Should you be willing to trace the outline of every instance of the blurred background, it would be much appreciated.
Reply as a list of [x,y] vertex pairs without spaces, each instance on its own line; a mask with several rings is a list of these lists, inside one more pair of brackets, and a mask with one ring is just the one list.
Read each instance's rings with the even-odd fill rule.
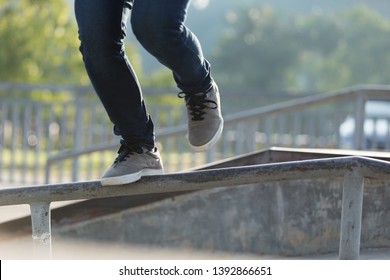
[[[207,153],[193,153],[186,140],[186,110],[170,73],[140,46],[129,30],[125,48],[140,80],[148,110],[156,124],[156,137],[166,172],[192,170],[240,156],[260,154],[275,146],[284,149],[326,149],[339,154],[350,154],[335,149],[348,149],[379,152],[384,158],[390,149],[390,4],[389,0],[192,0],[186,24],[199,37],[205,56],[212,64],[212,74],[220,86],[225,126],[221,140]],[[120,142],[112,133],[112,126],[87,77],[78,48],[79,42],[73,10],[74,0],[0,0],[0,187],[5,188],[98,179],[114,158]],[[118,229],[122,229],[123,239],[139,238],[142,244],[166,244],[183,242],[185,248],[193,241],[195,249],[227,249],[231,244],[233,252],[263,254],[279,248],[291,249],[291,254],[296,254],[308,243],[317,254],[321,245],[327,253],[330,247],[322,241],[331,235],[333,249],[338,247],[338,230],[323,221],[330,221],[335,228],[339,225],[340,198],[336,183],[326,181],[326,186],[336,193],[323,195],[311,185],[302,191],[315,197],[299,194],[292,204],[282,200],[279,181],[274,188],[254,188],[247,193],[241,187],[235,192],[212,191],[182,199],[152,197],[144,198],[131,197],[71,204],[67,211],[62,202],[53,205],[53,229],[57,231],[69,224],[85,224],[87,229],[74,229],[72,234],[84,237],[98,233],[112,234],[112,241],[118,241],[118,233],[110,222],[119,221]],[[31,224],[28,205],[1,207],[0,218],[0,231],[0,239],[7,240],[30,234]],[[388,213],[374,208],[373,216],[367,215],[368,222],[379,222],[378,230],[369,231],[373,236],[363,237],[370,242],[380,236],[379,247],[388,244],[386,229],[376,214]],[[385,196],[379,191],[370,205],[378,206]],[[259,242],[259,237],[281,238],[277,243]],[[143,212],[146,218],[138,224],[133,216]],[[274,215],[276,219],[273,227],[267,219]],[[6,253],[13,252],[15,244],[11,244]],[[119,218],[111,220],[110,213],[116,213]],[[321,223],[318,228],[306,219]],[[247,212],[252,208],[253,212],[248,221]],[[289,225],[287,216],[295,213]],[[304,237],[313,230],[308,242]],[[266,193],[270,190],[277,190],[277,194]],[[285,223],[278,222],[286,214]],[[294,213],[288,205],[297,207]],[[102,257],[108,257],[104,247]],[[255,246],[269,247],[270,251]],[[327,197],[335,200],[328,204]],[[129,214],[121,211],[128,208]],[[196,239],[187,242],[187,237]],[[177,217],[184,217],[180,223]]]
[[[222,108],[227,121],[223,139],[215,149],[204,155],[193,154],[188,148],[185,138],[186,115],[182,100],[176,97],[177,91],[171,73],[143,50],[129,30],[127,41],[127,53],[141,82],[148,108],[156,124],[158,141],[165,160],[167,171],[177,171],[233,156],[272,146],[326,148],[388,149],[388,103],[378,111],[374,108],[369,110],[377,113],[371,123],[371,134],[375,139],[354,140],[356,102],[349,99],[335,102],[327,100],[312,107],[300,100],[328,92],[337,92],[356,85],[387,85],[390,81],[390,6],[387,0],[297,0],[293,1],[231,0],[192,0],[186,24],[200,38],[205,56],[212,63],[212,72],[222,91]],[[112,134],[112,126],[95,95],[87,77],[78,48],[79,44],[72,0],[0,0],[0,182],[7,185],[80,180],[99,178],[102,171],[112,160],[118,141]],[[299,106],[281,103],[297,100]],[[381,126],[380,132],[372,132],[375,126]]]

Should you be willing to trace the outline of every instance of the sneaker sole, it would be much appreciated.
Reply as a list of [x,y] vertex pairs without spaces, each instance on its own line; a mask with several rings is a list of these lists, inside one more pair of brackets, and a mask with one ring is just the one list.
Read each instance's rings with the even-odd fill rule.
[[121,176],[113,177],[102,178],[101,181],[102,186],[122,185],[131,183],[135,182],[139,180],[144,176],[161,175],[165,172],[161,169],[144,169],[138,172]]
[[200,146],[195,146],[190,143],[191,148],[196,152],[204,152],[210,149],[219,139],[223,131],[224,122],[222,121],[218,128],[217,132],[215,134],[211,140],[205,144]]

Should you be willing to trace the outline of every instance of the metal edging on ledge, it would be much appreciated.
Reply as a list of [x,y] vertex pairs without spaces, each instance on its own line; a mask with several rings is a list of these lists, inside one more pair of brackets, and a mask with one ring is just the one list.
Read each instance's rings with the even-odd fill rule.
[[140,180],[131,184],[115,186],[102,186],[100,181],[91,181],[57,184],[5,189],[0,189],[0,206],[8,205],[29,204],[33,202],[48,202],[99,198],[170,192],[177,192],[215,188],[283,180],[301,179],[304,173],[305,178],[316,178],[328,176],[342,177],[346,171],[354,167],[360,168],[363,176],[381,179],[390,179],[390,163],[385,161],[355,156],[347,156],[347,157],[306,160],[235,167],[176,173],[171,173],[162,175],[146,176]]
[[40,258],[51,258],[51,251],[50,202],[60,201],[125,196],[169,192],[177,192],[252,184],[256,184],[274,181],[317,178],[332,176],[333,177],[343,177],[343,188],[339,255],[339,259],[359,259],[363,200],[364,178],[390,179],[390,162],[358,156],[346,156],[346,157],[306,160],[216,169],[151,176],[145,176],[140,180],[131,184],[116,186],[102,186],[100,181],[79,182],[73,183],[47,185],[0,190],[0,206],[8,205],[29,204],[31,209],[32,227],[34,248]]

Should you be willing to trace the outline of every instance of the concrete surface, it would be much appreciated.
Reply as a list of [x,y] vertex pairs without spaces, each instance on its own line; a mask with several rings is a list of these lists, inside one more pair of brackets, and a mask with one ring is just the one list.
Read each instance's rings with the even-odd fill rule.
[[[341,189],[340,180],[331,179],[304,180],[256,185],[233,188],[208,190],[171,198],[161,201],[75,224],[59,230],[56,234],[63,237],[116,242],[133,245],[143,246],[147,245],[159,247],[213,251],[221,251],[240,254],[299,256],[323,254],[338,251],[340,230],[341,202]],[[387,247],[390,243],[390,228],[386,226],[390,223],[390,189],[381,183],[370,181],[365,190],[365,200],[363,214],[361,248]]]
[[[237,254],[226,252],[165,248],[140,246],[112,243],[62,239],[56,238],[53,243],[52,254],[51,258],[43,258],[43,259],[64,260],[176,260],[273,260],[337,260],[339,255],[335,252],[333,253],[312,255],[294,256],[265,255],[251,254]],[[25,260],[42,259],[36,256],[30,237],[24,237],[4,243],[0,242],[0,259],[5,260]],[[390,260],[390,248],[369,248],[361,250],[360,255],[360,260]]]

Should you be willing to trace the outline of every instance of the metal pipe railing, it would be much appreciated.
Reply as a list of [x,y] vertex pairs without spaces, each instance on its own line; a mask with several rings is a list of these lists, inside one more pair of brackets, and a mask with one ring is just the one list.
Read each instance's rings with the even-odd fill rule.
[[[117,149],[118,141],[112,144],[113,133],[105,128],[110,125],[100,104],[93,101],[79,99],[81,93],[92,90],[92,87],[81,87],[49,85],[8,84],[0,83],[0,90],[19,90],[25,92],[30,90],[67,91],[74,93],[73,100],[54,104],[43,104],[32,100],[4,98],[0,105],[0,183],[37,184],[68,180],[78,181],[96,178],[111,161],[111,156],[105,157],[98,168],[93,167],[95,155],[102,151]],[[347,114],[352,115],[357,127],[350,149],[359,149],[363,147],[364,104],[369,99],[390,99],[390,86],[380,85],[361,85],[334,91],[293,99],[288,101],[225,116],[225,132],[215,147],[203,155],[192,156],[191,151],[183,140],[188,126],[177,121],[184,119],[177,109],[173,110],[169,107],[158,105],[158,109],[168,114],[167,119],[175,118],[175,121],[164,121],[156,119],[157,139],[164,149],[165,166],[167,170],[174,171],[179,169],[184,165],[178,164],[175,155],[187,153],[191,155],[186,160],[186,168],[277,145],[287,147],[316,147],[347,148],[340,145],[339,127]],[[331,104],[332,111],[320,109]],[[347,105],[347,111],[339,110]],[[388,146],[390,135],[385,140]],[[372,148],[379,148],[375,142]],[[155,90],[146,89],[153,94]],[[323,119],[328,120],[324,126]],[[149,108],[153,114],[153,108]]]
[[154,176],[145,176],[140,181],[127,185],[103,187],[99,181],[95,181],[48,185],[0,190],[0,205],[30,204],[31,210],[34,243],[42,244],[49,256],[51,249],[50,203],[56,201],[100,198],[170,192],[178,192],[207,189],[221,187],[228,187],[274,181],[328,177],[338,177],[343,178],[343,191],[339,255],[340,259],[359,259],[362,212],[364,177],[375,178],[386,180],[390,179],[389,169],[390,163],[385,161],[361,157],[350,156],[346,157],[296,161],[217,169],[169,174]]
[[[275,131],[269,126],[271,118],[277,116],[293,112],[298,112],[313,106],[320,106],[331,102],[338,103],[348,100],[356,104],[354,112],[354,116],[356,125],[356,130],[353,141],[354,148],[359,150],[363,148],[364,130],[363,132],[365,118],[364,109],[365,102],[369,99],[385,99],[390,100],[390,86],[380,85],[361,85],[331,92],[328,92],[299,98],[250,110],[227,115],[224,117],[226,130],[238,130],[237,135],[246,135],[235,141],[234,155],[240,154],[253,151],[257,148],[255,144],[255,135],[259,128],[258,125],[260,121],[268,120],[265,123],[265,134],[268,137],[266,145],[271,146],[273,145],[286,146],[282,143],[274,143],[270,138]],[[102,143],[69,151],[62,152],[48,157],[45,169],[45,182],[49,184],[51,170],[55,163],[69,159],[73,160],[82,155],[86,155],[94,152],[117,149],[117,141],[110,143]],[[187,133],[187,126],[184,124],[173,127],[168,127],[160,129],[156,133],[159,142],[177,138],[182,137]],[[216,159],[212,157],[213,149],[204,155],[211,159],[203,163],[208,163]],[[288,133],[285,125],[280,128],[279,133]],[[299,130],[297,129],[290,137],[298,137]],[[312,131],[308,136],[314,136],[313,128],[307,130]],[[320,146],[329,146],[331,143],[325,143]],[[245,148],[242,143],[247,141]],[[285,121],[285,119],[279,119],[279,121]],[[324,118],[329,118],[329,116],[324,116]],[[324,136],[328,134],[324,132]],[[241,132],[238,127],[241,127]]]

